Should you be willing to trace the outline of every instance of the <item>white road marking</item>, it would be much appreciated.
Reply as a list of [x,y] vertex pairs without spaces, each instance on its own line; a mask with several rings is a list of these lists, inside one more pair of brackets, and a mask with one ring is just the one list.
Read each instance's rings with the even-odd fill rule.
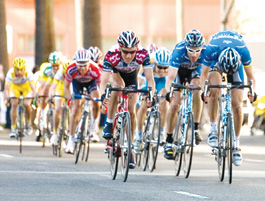
[[0,156],[7,158],[14,158],[14,156],[6,154],[0,154]]
[[184,195],[191,197],[193,197],[201,199],[209,199],[209,197],[204,196],[196,194],[188,193],[190,192],[178,191],[173,191],[176,193]]
[[253,162],[260,163],[264,163],[265,161],[265,160],[261,160],[247,159],[243,159],[243,161]]

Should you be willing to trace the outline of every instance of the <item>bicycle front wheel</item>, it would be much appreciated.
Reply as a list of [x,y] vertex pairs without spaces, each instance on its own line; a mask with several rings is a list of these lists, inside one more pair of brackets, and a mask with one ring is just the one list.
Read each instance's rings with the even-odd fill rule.
[[17,127],[17,131],[18,131],[17,135],[19,142],[19,152],[22,153],[22,140],[24,133],[23,135],[24,129],[24,119],[23,119],[24,117],[23,112],[24,114],[23,110],[24,109],[20,106],[18,110],[18,115],[19,113],[18,118],[19,118],[17,122],[18,123]]
[[188,117],[188,121],[185,138],[184,153],[183,151],[184,156],[183,161],[183,166],[184,174],[185,178],[188,178],[190,173],[192,162],[193,153],[194,141],[195,143],[194,126],[193,113],[191,112],[189,112]]
[[150,118],[153,118],[152,127],[151,132],[152,132],[150,137],[149,152],[148,166],[151,173],[156,167],[156,162],[158,154],[158,150],[160,142],[160,135],[161,129],[160,114],[158,110],[157,112],[156,112],[150,115],[154,115]]
[[131,147],[131,127],[130,116],[128,112],[125,112],[122,120],[121,129],[120,143],[121,155],[121,172],[123,179],[124,182],[126,182],[128,176],[129,168],[129,164],[132,156]]
[[143,138],[143,149],[141,151],[141,158],[142,170],[145,171],[147,167],[149,155],[149,149],[150,143],[149,136],[150,128],[150,124],[151,114],[149,114],[151,113],[147,114],[147,121],[144,127]]
[[232,182],[232,166],[233,162],[232,160],[233,146],[233,142],[232,125],[232,118],[231,114],[228,114],[227,119],[227,147],[226,145],[227,149],[227,157],[228,167],[229,181],[230,185]]
[[108,151],[108,157],[110,161],[110,169],[112,181],[113,180],[117,179],[116,178],[118,167],[118,163],[120,155],[120,151],[118,143],[119,136],[119,132],[117,128],[115,128],[113,134],[113,138],[109,140]]
[[218,140],[218,145],[216,155],[216,159],[218,168],[218,172],[220,181],[223,181],[225,173],[225,151],[223,145],[223,137],[222,133],[223,131],[222,122],[222,118],[220,114],[218,121],[218,136],[217,134]]
[[181,131],[183,130],[181,122],[182,122],[182,119],[181,108],[178,113],[177,122],[174,132],[173,136],[174,154],[174,163],[176,177],[177,175],[178,177],[181,169],[182,161],[182,154],[180,150],[181,146],[180,144],[179,137],[181,135]]

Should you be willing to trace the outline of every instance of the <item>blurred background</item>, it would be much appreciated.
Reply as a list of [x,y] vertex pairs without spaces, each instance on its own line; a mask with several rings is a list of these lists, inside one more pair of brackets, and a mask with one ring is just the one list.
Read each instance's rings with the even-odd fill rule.
[[213,34],[226,28],[235,30],[244,36],[244,39],[250,50],[253,61],[253,65],[257,81],[257,92],[260,97],[265,93],[263,89],[265,68],[262,61],[262,52],[265,46],[265,17],[262,0],[151,0],[0,0],[0,64],[3,64],[4,74],[10,68],[14,58],[19,56],[25,58],[29,69],[38,68],[42,62],[47,61],[49,52],[56,50],[60,51],[67,57],[71,59],[78,48],[83,47],[87,48],[92,45],[98,46],[105,54],[109,48],[117,42],[117,36],[124,30],[133,30],[140,37],[142,46],[147,47],[153,42],[160,47],[163,46],[172,51],[177,42],[183,40],[186,33],[192,29],[198,29],[205,37],[207,44]]

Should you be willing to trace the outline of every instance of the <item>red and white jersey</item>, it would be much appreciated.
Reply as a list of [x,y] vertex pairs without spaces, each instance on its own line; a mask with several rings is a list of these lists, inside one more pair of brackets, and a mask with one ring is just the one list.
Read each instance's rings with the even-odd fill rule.
[[147,50],[140,46],[137,47],[137,51],[135,57],[131,63],[130,64],[126,64],[122,58],[120,49],[119,45],[114,45],[108,52],[105,56],[104,60],[104,64],[103,71],[117,73],[115,72],[124,73],[138,73],[139,70],[141,65],[145,68],[152,68],[151,64],[150,63],[150,58],[149,54]]
[[95,80],[98,82],[100,82],[101,71],[97,64],[91,60],[89,62],[89,68],[87,72],[83,75],[80,74],[77,68],[76,62],[73,63],[69,65],[66,71],[66,75],[65,78],[68,82],[72,82],[74,79],[79,82],[81,83],[85,83],[89,82],[93,80]]

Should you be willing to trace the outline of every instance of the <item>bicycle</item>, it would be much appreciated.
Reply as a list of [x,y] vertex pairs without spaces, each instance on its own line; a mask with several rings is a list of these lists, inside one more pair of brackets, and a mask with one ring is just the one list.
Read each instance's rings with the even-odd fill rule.
[[201,90],[201,88],[190,85],[189,86],[176,84],[177,83],[172,83],[170,90],[170,98],[174,90],[175,91],[181,89],[183,90],[182,97],[182,103],[178,112],[177,121],[175,129],[173,135],[173,144],[174,164],[176,176],[179,176],[181,169],[183,163],[183,170],[185,178],[188,178],[191,170],[193,153],[193,149],[195,145],[194,120],[192,109],[193,99],[193,90]]
[[158,154],[159,144],[160,146],[161,125],[161,119],[159,109],[159,98],[165,98],[165,96],[160,94],[155,94],[154,99],[153,97],[154,103],[153,105],[150,109],[149,107],[146,116],[146,118],[143,131],[143,147],[140,151],[140,154],[136,154],[136,158],[140,160],[141,157],[141,161],[143,172],[144,170],[145,172],[147,165],[151,173],[155,168],[156,162]]
[[19,100],[17,114],[18,114],[17,118],[16,127],[16,137],[19,142],[19,152],[22,153],[22,138],[26,135],[24,134],[26,127],[26,118],[25,114],[24,99],[33,99],[33,97],[23,97],[21,93],[19,97],[10,97],[8,103],[10,100],[11,99],[17,99]]
[[58,157],[62,157],[63,148],[62,144],[64,141],[66,145],[67,141],[68,131],[69,113],[69,111],[67,103],[67,100],[65,96],[62,96],[56,95],[56,97],[64,98],[64,105],[62,109],[62,114],[59,126],[59,135],[57,148],[59,153],[58,156]]
[[[46,113],[45,114],[41,120],[40,118],[40,131],[41,137],[42,147],[44,147],[46,146],[46,142],[50,137],[52,132],[53,124],[53,116],[52,118],[53,112],[52,99],[49,99],[48,102],[49,107],[47,108],[46,106],[45,111]],[[45,95],[43,96],[38,96],[37,99],[42,98],[47,98],[47,96]],[[46,110],[49,110],[47,112],[46,111]],[[44,99],[43,101],[45,101]]]
[[224,180],[225,170],[225,162],[227,158],[227,163],[229,179],[229,183],[232,184],[232,177],[233,151],[238,148],[235,145],[235,136],[234,123],[233,116],[231,110],[232,107],[231,102],[231,90],[238,88],[249,88],[251,94],[253,94],[252,83],[251,80],[249,85],[240,84],[242,85],[233,85],[230,83],[225,84],[223,79],[222,85],[208,85],[208,80],[206,80],[204,94],[205,96],[210,88],[221,88],[221,94],[219,100],[219,110],[220,114],[218,119],[218,123],[217,146],[212,148],[212,155],[215,155],[215,160],[217,161],[219,178],[220,182]]
[[99,101],[101,101],[101,99],[97,98],[92,98],[88,95],[87,95],[76,94],[72,96],[73,98],[78,99],[82,98],[85,99],[84,107],[83,109],[83,113],[79,122],[76,128],[75,137],[75,146],[74,150],[75,158],[75,165],[76,163],[77,165],[79,157],[81,151],[82,155],[82,160],[86,159],[84,160],[87,162],[89,154],[90,143],[90,139],[93,137],[90,134],[90,128],[89,130],[90,122],[92,117],[92,113],[90,110],[90,100]]
[[145,93],[149,93],[150,100],[152,100],[151,95],[151,88],[148,90],[137,90],[132,87],[118,88],[113,88],[107,83],[105,92],[106,96],[104,97],[108,98],[111,91],[117,91],[121,92],[120,100],[117,107],[117,111],[115,114],[113,126],[113,137],[107,141],[108,158],[110,162],[110,168],[111,176],[112,180],[115,180],[117,174],[119,159],[120,156],[121,160],[121,165],[120,163],[121,173],[123,178],[123,182],[126,182],[128,176],[129,168],[129,163],[132,157],[131,129],[130,115],[128,111],[128,93],[136,93],[140,92]]

